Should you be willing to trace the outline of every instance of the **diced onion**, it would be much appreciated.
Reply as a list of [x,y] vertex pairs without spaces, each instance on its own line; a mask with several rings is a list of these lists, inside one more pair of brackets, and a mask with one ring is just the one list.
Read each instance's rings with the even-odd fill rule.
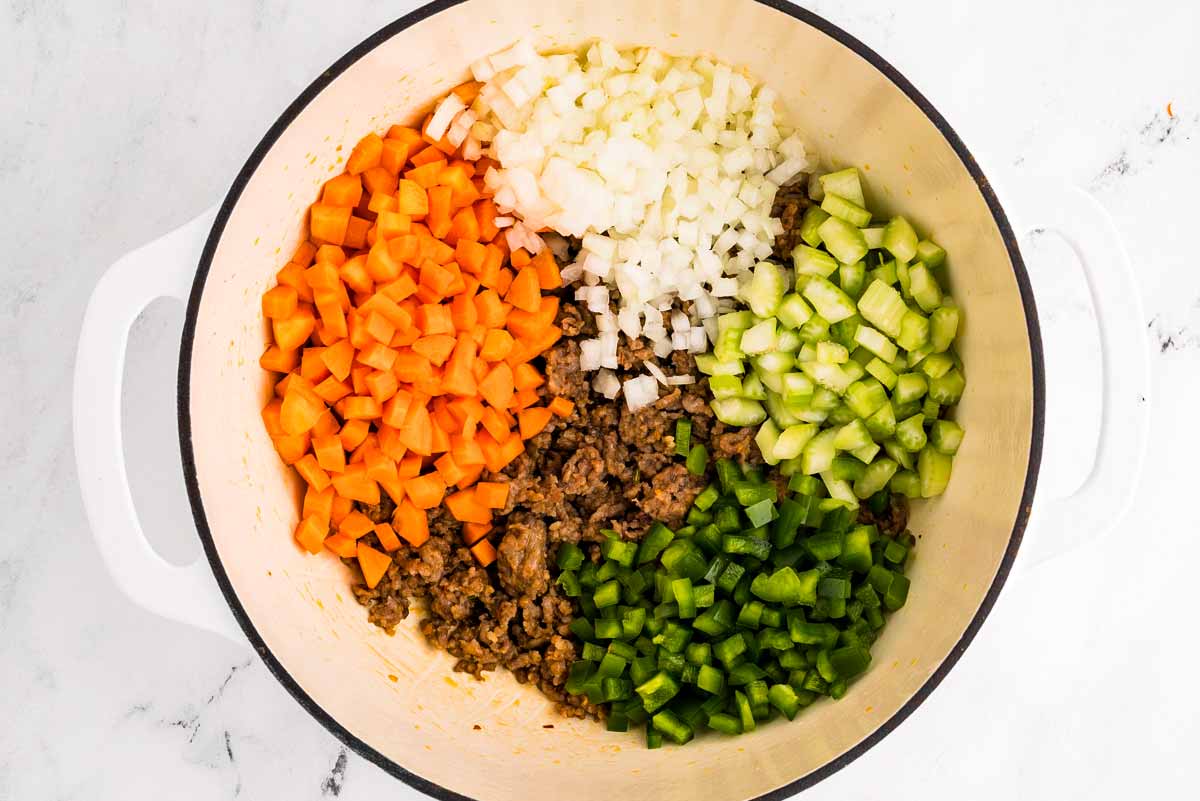
[[626,380],[622,386],[622,389],[628,409],[634,411],[651,405],[659,396],[658,384],[651,375],[642,375]]
[[619,395],[622,387],[620,380],[611,370],[601,369],[593,380],[592,385],[593,389],[608,399],[614,399]]

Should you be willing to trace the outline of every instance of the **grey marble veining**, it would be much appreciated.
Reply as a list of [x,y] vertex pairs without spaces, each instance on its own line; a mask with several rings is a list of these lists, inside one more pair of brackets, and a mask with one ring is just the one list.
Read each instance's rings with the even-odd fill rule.
[[[417,4],[410,2],[279,0],[240,2],[7,0],[0,9],[0,182],[4,190],[4,259],[0,271],[0,331],[8,384],[0,397],[0,489],[5,505],[0,561],[0,800],[414,798],[418,795],[347,750],[297,706],[254,655],[218,638],[157,619],[128,602],[105,575],[86,527],[74,474],[69,415],[71,368],[82,308],[98,275],[119,255],[189,219],[220,197],[259,137],[305,84],[366,35]],[[1200,271],[1190,239],[1200,207],[1193,185],[1200,174],[1200,10],[1186,3],[878,3],[821,1],[809,5],[877,49],[912,80],[946,116],[986,168],[1061,176],[1091,190],[1109,208],[1125,236],[1145,292],[1147,347],[1153,351],[1154,414],[1150,455],[1136,510],[1111,539],[1014,581],[962,662],[917,714],[858,762],[808,793],[810,798],[878,799],[885,774],[888,798],[1122,797],[1130,792],[1182,798],[1186,760],[1200,744],[1191,562],[1200,530],[1189,510],[1200,434],[1194,409],[1200,382]],[[180,310],[168,304],[151,310],[135,329],[126,388],[131,470],[144,521],[165,553],[184,562],[197,553],[168,415],[160,412],[171,393]],[[1089,313],[1075,277],[1053,244],[1030,241],[1025,248],[1037,281],[1047,338],[1066,343],[1054,364],[1050,404],[1085,403],[1086,363],[1070,327]],[[1077,471],[1085,430],[1046,458],[1051,471]]]

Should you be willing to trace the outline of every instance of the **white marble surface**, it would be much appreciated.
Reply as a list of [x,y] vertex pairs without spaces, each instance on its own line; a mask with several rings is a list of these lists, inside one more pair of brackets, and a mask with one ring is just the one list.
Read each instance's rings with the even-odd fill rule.
[[[213,636],[157,619],[124,599],[104,573],[86,527],[74,473],[68,413],[71,366],[80,315],[94,281],[117,256],[185,221],[222,196],[250,149],[299,90],[351,46],[415,2],[283,0],[189,3],[178,0],[7,0],[0,8],[0,173],[5,199],[5,257],[0,268],[0,338],[5,348],[0,493],[5,509],[0,564],[0,799],[219,799],[416,798],[416,794],[345,749],[302,711],[249,652]],[[1157,0],[1129,3],[889,3],[820,1],[810,6],[880,50],[938,106],[989,170],[1022,169],[1066,178],[1091,190],[1111,211],[1127,240],[1145,291],[1147,348],[1153,350],[1153,441],[1135,512],[1108,539],[1012,581],[977,640],[944,684],[914,716],[861,760],[807,794],[811,798],[864,799],[1057,797],[1187,796],[1189,762],[1200,743],[1194,602],[1197,517],[1190,507],[1200,435],[1194,410],[1200,383],[1200,272],[1188,234],[1200,210],[1193,184],[1200,175],[1200,12],[1194,4]],[[137,325],[125,393],[133,477],[144,523],[165,555],[184,562],[198,552],[177,460],[172,398],[181,309],[165,303],[150,310]],[[1087,310],[1064,246],[1048,237],[1028,242],[1050,348],[1052,437],[1046,485],[1077,480],[1096,403],[1089,396]]]

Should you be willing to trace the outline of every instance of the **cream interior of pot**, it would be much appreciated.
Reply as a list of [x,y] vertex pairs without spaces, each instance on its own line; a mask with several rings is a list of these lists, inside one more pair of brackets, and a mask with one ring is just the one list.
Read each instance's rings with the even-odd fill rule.
[[[1032,434],[1033,404],[1031,349],[1014,271],[999,230],[974,180],[938,129],[900,89],[868,62],[819,30],[774,9],[746,0],[705,2],[703,14],[683,0],[579,2],[472,0],[436,14],[382,42],[324,88],[280,135],[245,186],[216,249],[198,312],[191,373],[191,417],[197,477],[209,528],[238,600],[271,652],[309,697],[353,735],[406,770],[452,791],[479,799],[603,798],[744,799],[761,795],[819,769],[870,735],[910,699],[950,653],[979,609],[1001,563],[1020,509]],[[412,122],[431,101],[468,76],[468,63],[532,32],[543,47],[571,47],[600,36],[621,45],[651,45],[678,54],[708,53],[768,80],[828,166],[860,165],[873,209],[905,214],[948,249],[952,293],[966,314],[961,346],[969,383],[957,415],[968,431],[946,496],[916,505],[911,525],[920,535],[909,600],[874,648],[874,665],[841,702],[819,702],[792,723],[775,722],[744,738],[706,736],[685,748],[644,749],[641,734],[609,734],[598,723],[560,718],[537,691],[498,671],[480,682],[452,671],[453,658],[428,646],[416,630],[415,616],[392,638],[370,624],[349,590],[349,573],[336,558],[304,555],[291,538],[298,515],[300,482],[277,458],[258,416],[272,389],[257,364],[266,336],[259,300],[300,239],[306,207],[360,136],[396,122]]]

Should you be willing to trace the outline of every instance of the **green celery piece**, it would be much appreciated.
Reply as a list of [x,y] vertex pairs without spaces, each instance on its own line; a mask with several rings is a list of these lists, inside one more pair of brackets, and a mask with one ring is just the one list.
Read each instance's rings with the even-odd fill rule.
[[922,240],[917,244],[916,255],[916,259],[926,264],[929,268],[933,269],[939,267],[944,262],[946,255],[945,250],[930,240]]
[[854,450],[872,444],[873,440],[864,422],[857,418],[838,429],[833,442],[835,448],[839,450]]
[[832,324],[853,316],[856,312],[855,303],[840,289],[826,279],[819,277],[813,277],[804,288],[804,296],[813,306],[822,318]]
[[[774,350],[776,345],[776,320],[771,317],[756,324],[742,333],[740,348],[746,355],[753,355],[765,353]],[[759,266],[767,263],[763,262]]]
[[920,262],[916,262],[909,267],[910,292],[913,298],[926,313],[931,313],[941,305],[942,299],[942,294],[935,278],[927,266]]
[[874,461],[866,467],[862,477],[855,481],[853,488],[854,494],[861,499],[867,499],[884,488],[895,474],[900,466],[892,459],[884,457]]
[[928,437],[933,447],[941,453],[952,456],[957,453],[964,436],[964,430],[958,423],[948,420],[936,420],[931,427]]
[[871,218],[871,213],[861,205],[849,199],[827,191],[820,208],[829,214],[842,220],[858,228],[862,228],[870,224]]
[[837,429],[828,429],[813,436],[805,445],[801,454],[801,472],[807,475],[815,475],[827,470],[832,466],[836,451],[834,441],[838,433]]
[[930,343],[935,353],[941,353],[947,350],[955,339],[960,321],[960,313],[957,307],[947,305],[943,305],[932,312],[930,316]]
[[930,445],[921,450],[917,462],[917,468],[920,479],[920,493],[923,498],[935,497],[943,493],[948,485],[953,466],[953,456],[941,453],[935,448]]
[[960,371],[956,368],[949,371],[942,376],[930,381],[929,390],[929,398],[944,406],[955,404],[960,400],[965,388],[965,379]]
[[852,298],[857,298],[861,295],[864,288],[866,271],[863,262],[859,261],[852,264],[839,264],[838,281],[840,288]]
[[740,375],[744,373],[744,365],[739,359],[728,362],[720,362],[713,353],[696,354],[695,361],[698,369],[701,373],[712,376],[717,375]]
[[773,262],[763,261],[756,265],[750,280],[740,295],[748,304],[755,315],[761,318],[768,318],[775,314],[787,289],[787,280],[781,267]]
[[754,372],[747,376],[742,382],[742,393],[741,397],[753,400],[764,400],[766,397],[766,389],[758,373]]
[[859,299],[857,305],[858,311],[864,319],[889,336],[895,338],[900,334],[903,317],[908,310],[899,292],[892,286],[877,278],[872,281]]
[[845,346],[839,343],[826,341],[817,342],[816,351],[817,361],[827,364],[845,364],[849,359],[849,353]]
[[897,346],[883,334],[871,326],[859,325],[855,334],[855,342],[885,361],[890,363],[896,359],[898,352]]
[[772,419],[767,419],[761,425],[755,437],[755,442],[766,464],[774,465],[779,463],[780,458],[776,453],[776,446],[781,433],[779,428]]
[[740,426],[751,426],[759,424],[766,419],[766,412],[759,402],[740,398],[726,398],[710,400],[710,406],[718,420],[729,425]]
[[915,230],[905,218],[898,216],[891,219],[884,230],[883,245],[899,262],[907,263],[912,261],[916,255],[918,240]]
[[876,441],[882,441],[894,436],[897,421],[895,415],[893,407],[890,403],[886,403],[866,419],[866,427]]
[[[848,167],[840,170],[822,175],[817,179],[824,195],[831,193],[843,197],[861,207],[866,207],[865,199],[858,170],[854,167]],[[812,198],[817,201],[822,198]]]
[[883,246],[883,238],[886,226],[878,225],[862,229],[869,248],[873,250],[881,249]]
[[927,439],[923,426],[924,418],[923,414],[918,413],[898,423],[896,427],[895,439],[904,449],[910,452],[919,452],[925,447]]
[[920,479],[918,474],[912,470],[906,469],[898,472],[893,477],[889,483],[889,489],[893,492],[898,493],[909,498],[921,498],[921,492]]
[[902,404],[915,402],[925,395],[928,389],[928,383],[926,377],[917,373],[905,373],[898,376],[893,393],[893,399]]
[[838,270],[838,260],[828,253],[822,250],[804,245],[799,245],[793,249],[791,256],[794,268],[797,276],[811,276],[828,277]]
[[858,227],[838,217],[831,216],[819,226],[818,231],[827,250],[838,262],[850,264],[860,261],[867,255],[868,249],[865,238]]
[[800,236],[808,245],[814,248],[819,247],[822,241],[818,232],[819,227],[830,215],[817,205],[811,205],[805,210],[800,227]]
[[873,378],[867,378],[855,382],[848,387],[844,396],[846,405],[852,410],[857,417],[868,418],[882,407],[889,404],[886,391],[881,383]]
[[806,323],[813,315],[813,311],[806,302],[799,294],[789,293],[784,297],[776,314],[779,321],[790,329],[798,329]]
[[718,317],[718,330],[720,334],[730,330],[742,331],[753,325],[755,321],[752,312],[748,310],[741,310],[734,312],[730,312],[723,314]]

